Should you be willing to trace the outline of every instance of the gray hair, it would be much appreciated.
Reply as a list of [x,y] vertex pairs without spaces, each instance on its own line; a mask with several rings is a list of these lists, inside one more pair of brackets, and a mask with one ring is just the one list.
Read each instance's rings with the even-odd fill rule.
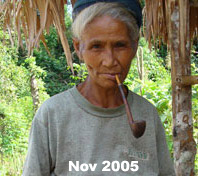
[[127,27],[129,30],[129,35],[132,41],[137,40],[139,36],[139,28],[136,21],[135,17],[125,8],[120,4],[118,3],[106,3],[100,2],[102,3],[97,3],[90,6],[86,8],[78,14],[72,25],[72,29],[73,35],[74,37],[80,40],[82,36],[82,34],[88,24],[92,22],[96,17],[105,16],[109,16],[115,19],[117,19],[125,23]]

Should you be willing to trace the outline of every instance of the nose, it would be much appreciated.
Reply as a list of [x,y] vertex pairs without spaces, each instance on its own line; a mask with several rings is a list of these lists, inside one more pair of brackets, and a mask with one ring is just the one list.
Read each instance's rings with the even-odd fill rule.
[[103,66],[109,67],[113,67],[117,65],[117,59],[115,54],[112,48],[109,48],[105,50],[105,53],[103,57],[103,61],[102,62]]

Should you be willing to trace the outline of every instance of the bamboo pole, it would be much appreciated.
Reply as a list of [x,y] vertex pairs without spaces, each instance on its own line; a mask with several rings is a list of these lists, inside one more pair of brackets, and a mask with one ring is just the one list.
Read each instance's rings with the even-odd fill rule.
[[[179,79],[177,78],[181,75],[185,75],[182,78],[182,81],[187,79],[183,79],[191,77],[190,46],[189,20],[189,12],[190,6],[189,1],[179,0],[171,0],[168,4],[169,22],[170,20],[169,31],[169,37],[171,52],[171,66],[172,88],[172,96],[173,118],[173,133],[174,155],[174,160],[176,175],[179,176],[194,176],[194,165],[196,150],[196,144],[193,138],[193,131],[192,108],[192,92],[191,85],[178,84]],[[181,82],[181,77],[179,81]]]

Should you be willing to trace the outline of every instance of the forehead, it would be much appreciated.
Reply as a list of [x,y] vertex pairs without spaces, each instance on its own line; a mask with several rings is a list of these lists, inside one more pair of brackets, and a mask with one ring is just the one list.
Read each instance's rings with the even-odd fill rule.
[[82,33],[82,40],[91,39],[111,39],[115,38],[125,40],[130,40],[129,33],[129,31],[125,23],[119,20],[113,18],[109,16],[103,16],[101,17],[97,17],[85,27],[85,29]]

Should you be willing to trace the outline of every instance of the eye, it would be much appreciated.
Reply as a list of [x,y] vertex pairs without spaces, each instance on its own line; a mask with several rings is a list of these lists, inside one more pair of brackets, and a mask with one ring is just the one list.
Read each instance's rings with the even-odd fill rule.
[[93,44],[91,48],[96,49],[100,49],[101,48],[101,44]]
[[119,48],[126,47],[126,43],[122,42],[116,42],[115,45],[116,48]]

